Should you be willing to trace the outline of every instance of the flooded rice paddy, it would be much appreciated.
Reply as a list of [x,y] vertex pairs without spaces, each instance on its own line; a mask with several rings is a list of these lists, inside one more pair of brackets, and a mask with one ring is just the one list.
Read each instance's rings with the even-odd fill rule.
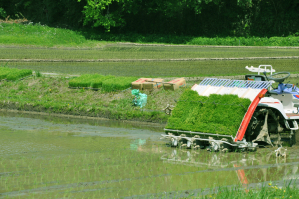
[[121,122],[106,120],[91,120],[60,118],[56,117],[35,115],[22,115],[15,113],[7,113],[1,112],[0,117],[0,198],[173,198],[186,197],[190,195],[201,195],[220,186],[230,187],[235,186],[258,187],[270,182],[282,187],[285,183],[294,182],[299,176],[299,168],[298,145],[288,149],[288,154],[286,158],[276,158],[272,148],[259,149],[253,153],[210,153],[204,150],[191,150],[170,148],[165,143],[160,141],[160,135],[163,131],[163,125],[142,123]]

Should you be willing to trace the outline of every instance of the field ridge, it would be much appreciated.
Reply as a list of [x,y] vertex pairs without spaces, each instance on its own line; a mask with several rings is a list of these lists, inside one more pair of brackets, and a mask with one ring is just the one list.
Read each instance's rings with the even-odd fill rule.
[[268,59],[299,59],[299,56],[283,56],[281,57],[250,57],[230,58],[189,58],[169,59],[0,59],[0,62],[144,62],[163,61],[199,61],[220,60],[247,60]]

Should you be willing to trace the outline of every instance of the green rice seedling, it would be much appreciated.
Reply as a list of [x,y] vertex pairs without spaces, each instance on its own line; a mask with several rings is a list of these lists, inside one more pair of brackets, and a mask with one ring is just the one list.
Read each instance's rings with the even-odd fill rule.
[[79,76],[81,77],[75,78],[69,81],[69,86],[72,87],[90,87],[94,79],[95,79],[103,77],[102,75],[98,74],[87,74],[83,75]]
[[98,74],[120,76],[128,76],[157,77],[195,77],[218,76],[239,75],[252,74],[244,68],[247,66],[252,66],[257,67],[262,63],[266,63],[273,66],[276,71],[287,71],[293,74],[299,72],[298,59],[257,59],[255,60],[217,60],[209,61],[211,60],[199,61],[177,61],[173,62],[161,61],[143,62],[139,61],[125,62],[75,62],[10,62],[9,67],[19,68],[20,69],[25,68],[37,71],[70,74],[87,74],[91,71]]
[[0,67],[0,80],[3,79],[5,79],[10,72],[10,70],[8,68]]
[[12,71],[7,75],[6,79],[9,80],[14,81],[30,75],[32,75],[32,70],[24,69],[20,70],[16,70]]
[[185,59],[190,58],[232,58],[255,57],[273,57],[294,56],[298,56],[298,49],[290,48],[279,48],[275,49],[266,47],[262,48],[258,47],[254,48],[220,48],[196,46],[134,46],[118,44],[119,45],[110,45],[100,49],[68,49],[26,48],[25,51],[23,47],[19,48],[0,48],[0,58],[3,59],[75,59],[87,60],[94,59],[177,59],[181,58]]
[[0,67],[0,79],[5,79],[13,81],[17,80],[24,77],[28,76],[32,74],[32,70],[24,69],[9,68],[5,67]]
[[100,76],[96,78],[94,78],[91,84],[91,87],[94,88],[98,88],[102,87],[103,80],[104,81],[110,79],[112,79],[116,77],[114,76],[109,75],[107,76],[101,76],[100,78]]
[[131,83],[139,78],[135,77],[116,77],[118,78],[109,79],[103,82],[102,85],[102,90],[108,92],[122,90],[126,89],[131,87]]
[[166,128],[171,129],[176,129],[188,131],[202,132],[218,134],[235,135],[244,116],[251,102],[249,99],[245,99],[239,98],[235,95],[219,95],[213,94],[208,97],[204,96],[199,96],[196,91],[186,90],[182,95],[179,100],[176,107],[173,111],[171,116],[168,120]]

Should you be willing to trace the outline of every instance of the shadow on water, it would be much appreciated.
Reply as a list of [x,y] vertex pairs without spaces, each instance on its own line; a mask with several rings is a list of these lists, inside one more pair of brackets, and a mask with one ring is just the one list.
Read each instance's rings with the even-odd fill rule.
[[10,197],[27,198],[121,198],[161,198],[186,197],[190,194],[205,194],[220,186],[230,187],[235,186],[258,188],[265,183],[273,182],[281,186],[290,181],[294,182],[299,176],[299,167],[298,145],[288,149],[288,154],[286,158],[276,157],[273,148],[258,149],[255,153],[210,153],[204,150],[195,150],[177,149],[169,147],[159,140],[163,127],[154,124],[117,122],[106,120],[89,120],[48,116],[0,113],[0,198]]

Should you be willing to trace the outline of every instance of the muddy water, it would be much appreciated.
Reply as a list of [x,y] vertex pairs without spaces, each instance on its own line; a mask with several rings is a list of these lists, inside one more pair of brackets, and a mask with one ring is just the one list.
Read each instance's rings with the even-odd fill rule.
[[114,122],[107,120],[90,120],[59,118],[48,116],[25,115],[0,113],[0,198],[138,198],[185,197],[193,193],[200,194],[207,188],[214,188],[220,186],[231,186],[235,185],[252,187],[259,186],[263,183],[269,183],[281,185],[299,177],[299,169],[298,146],[288,148],[288,156],[284,158],[276,158],[273,149],[260,149],[254,153],[210,153],[203,150],[194,151],[190,150],[180,150],[168,147],[158,139],[163,131],[163,126],[143,123]]

